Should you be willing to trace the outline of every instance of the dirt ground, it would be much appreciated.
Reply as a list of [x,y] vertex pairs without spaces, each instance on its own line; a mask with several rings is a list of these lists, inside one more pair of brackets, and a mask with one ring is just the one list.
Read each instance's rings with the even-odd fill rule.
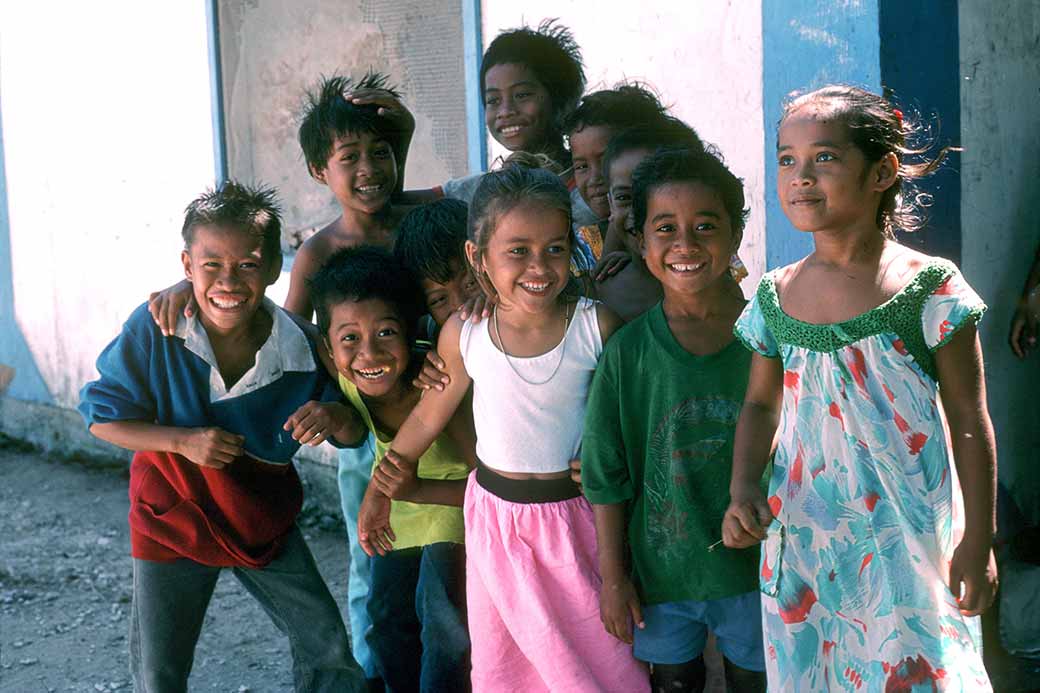
[[[133,690],[128,669],[127,636],[132,570],[129,556],[127,474],[125,465],[57,459],[0,436],[0,663],[0,693],[77,692],[98,693]],[[229,572],[223,573],[218,584],[197,647],[189,690],[240,693],[292,691],[288,642]],[[345,530],[339,520],[306,507],[299,523],[345,619],[348,558]],[[708,691],[716,693],[724,690],[718,659],[712,660]]]
[[[131,593],[131,560],[129,556],[127,478],[125,468],[54,460],[0,438],[0,691],[14,693],[132,691],[127,656],[127,632]],[[230,573],[225,572],[219,581],[196,652],[190,690],[239,693],[292,691],[288,642]],[[341,526],[331,531],[319,529],[336,524],[312,511],[303,515],[304,534],[325,578],[344,613],[348,560],[345,533]]]

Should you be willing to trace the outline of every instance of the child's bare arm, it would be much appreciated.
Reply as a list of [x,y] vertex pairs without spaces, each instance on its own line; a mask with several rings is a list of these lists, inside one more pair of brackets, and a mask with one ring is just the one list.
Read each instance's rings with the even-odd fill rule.
[[390,525],[391,502],[389,497],[379,492],[371,482],[367,488],[359,510],[358,523],[358,533],[359,543],[368,556],[383,555],[393,550],[393,542],[397,539]]
[[782,397],[782,362],[776,358],[769,358],[754,352],[745,398],[735,431],[733,467],[730,488],[730,503],[723,520],[722,533],[724,544],[732,548],[744,548],[763,540],[773,516],[760,485],[762,476],[768,462],[779,420]]
[[441,330],[437,349],[444,363],[450,381],[443,390],[427,390],[399,430],[392,443],[392,449],[401,457],[413,463],[426,451],[436,438],[446,427],[468,391],[471,381],[462,361],[459,342],[463,320],[453,315]]
[[596,305],[599,327],[602,343],[606,344],[609,339],[617,329],[624,325],[623,319],[612,309],[602,303]]
[[321,263],[310,239],[300,247],[294,259],[290,274],[290,284],[283,307],[286,310],[308,321],[312,320],[313,310],[307,280],[317,272]]
[[283,426],[283,430],[290,431],[293,439],[302,444],[315,446],[332,438],[342,445],[354,445],[368,435],[368,430],[357,411],[352,407],[339,402],[323,402],[312,400],[299,407],[288,419]]
[[1020,359],[1024,359],[1032,349],[1036,347],[1038,335],[1038,324],[1036,312],[1036,293],[1040,284],[1040,247],[1036,253],[1020,298],[1014,312],[1009,335],[1009,344],[1014,354]]
[[182,313],[186,317],[193,315],[196,308],[192,284],[185,278],[175,284],[160,291],[150,294],[148,301],[149,311],[160,330],[166,337],[174,333],[179,318]]
[[380,493],[394,500],[401,500],[414,503],[447,505],[462,507],[467,479],[453,480],[426,479],[415,476],[415,467],[391,450],[386,454],[373,474],[372,483]]
[[601,619],[607,632],[627,644],[633,643],[633,622],[640,628],[644,627],[638,596],[624,566],[624,504],[618,503],[606,505],[593,504],[597,538],[597,552],[602,581],[600,592],[600,611]]
[[243,453],[244,437],[216,427],[191,428],[164,426],[143,421],[129,421],[95,423],[90,426],[90,432],[97,437],[120,447],[136,451],[147,450],[179,454],[198,465],[221,469]]
[[965,535],[954,552],[950,569],[950,586],[965,615],[977,615],[991,606],[997,587],[997,575],[992,543],[995,527],[996,452],[993,430],[987,407],[982,352],[976,328],[967,324],[935,352],[943,407],[950,427],[954,458],[963,493],[965,516]]

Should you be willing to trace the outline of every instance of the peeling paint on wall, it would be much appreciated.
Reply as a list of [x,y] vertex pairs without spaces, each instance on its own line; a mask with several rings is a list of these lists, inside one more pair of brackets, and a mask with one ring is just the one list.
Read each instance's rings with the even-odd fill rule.
[[284,226],[287,236],[305,237],[337,216],[340,210],[327,188],[309,177],[296,137],[306,89],[313,87],[322,76],[339,72],[358,78],[371,69],[389,74],[391,82],[400,85],[404,100],[416,117],[416,130],[408,159],[406,177],[408,188],[429,187],[465,173],[466,150],[461,15],[455,3],[444,0],[421,2],[302,0],[292,3],[237,0],[221,0],[219,11],[224,82],[229,176],[265,182],[278,188],[285,212]]

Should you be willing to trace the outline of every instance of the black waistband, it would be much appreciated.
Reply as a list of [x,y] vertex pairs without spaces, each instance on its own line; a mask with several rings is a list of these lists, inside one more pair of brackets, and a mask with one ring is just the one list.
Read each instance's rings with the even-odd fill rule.
[[518,503],[548,503],[568,500],[580,496],[581,492],[578,486],[569,476],[555,479],[515,479],[504,476],[489,468],[478,460],[476,470],[476,480],[485,490],[506,501]]

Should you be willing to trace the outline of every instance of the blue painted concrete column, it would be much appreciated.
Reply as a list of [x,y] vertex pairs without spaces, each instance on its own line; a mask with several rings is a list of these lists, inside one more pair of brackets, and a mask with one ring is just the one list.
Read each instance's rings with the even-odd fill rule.
[[468,158],[468,172],[473,173],[485,171],[487,167],[487,140],[484,121],[483,94],[480,89],[480,67],[483,51],[481,0],[462,0],[465,79],[466,111],[466,127]]
[[206,5],[207,41],[210,69],[210,75],[212,106],[214,158],[215,166],[215,181],[218,186],[228,180],[225,128],[223,83],[219,25],[218,0],[209,0]]
[[812,237],[791,227],[781,209],[776,194],[776,147],[777,127],[785,98],[790,92],[811,90],[829,83],[841,82],[879,91],[881,86],[878,0],[861,0],[855,3],[835,3],[831,0],[763,0],[762,11],[763,55],[763,109],[765,140],[766,258],[767,268],[771,269],[797,260],[812,251]]
[[[925,123],[930,123],[936,147],[960,144],[960,83],[959,20],[957,3],[949,0],[920,0],[910,3],[900,0],[879,0],[879,28],[881,39],[880,66],[885,94],[909,117],[919,115]],[[945,257],[959,264],[961,259],[961,186],[958,154],[953,154],[944,167],[918,184],[918,190],[931,196],[932,204],[925,209],[927,221],[924,229],[912,234],[900,234],[900,241],[929,254]]]
[[51,404],[55,401],[38,368],[15,317],[12,250],[10,239],[10,224],[3,133],[3,120],[0,114],[0,364],[14,370],[14,376],[5,394],[16,399],[40,403]]

